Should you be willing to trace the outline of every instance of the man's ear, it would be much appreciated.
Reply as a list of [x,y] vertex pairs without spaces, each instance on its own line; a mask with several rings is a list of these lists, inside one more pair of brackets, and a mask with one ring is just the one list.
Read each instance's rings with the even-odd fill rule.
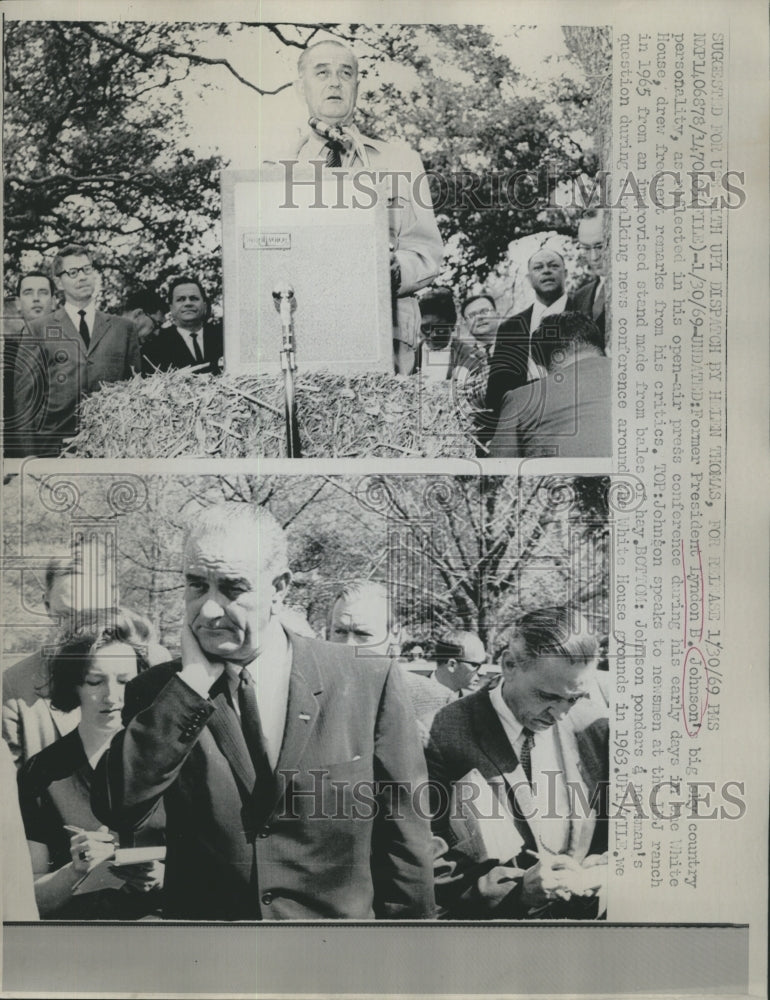
[[304,82],[303,78],[300,76],[294,80],[293,85],[294,89],[296,93],[302,100],[306,102],[306,98]]
[[291,582],[291,572],[287,570],[273,579],[273,586],[272,605],[278,605],[282,604],[284,600]]
[[457,665],[457,661],[453,658],[451,658],[446,661],[446,667],[449,673],[454,673]]

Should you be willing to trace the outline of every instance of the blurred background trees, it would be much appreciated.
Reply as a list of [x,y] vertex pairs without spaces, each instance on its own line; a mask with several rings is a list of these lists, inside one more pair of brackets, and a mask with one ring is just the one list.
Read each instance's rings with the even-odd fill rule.
[[495,655],[505,644],[510,625],[522,611],[546,604],[571,601],[580,605],[599,634],[607,632],[609,572],[608,477],[460,477],[411,475],[389,476],[139,476],[132,474],[81,474],[65,471],[48,476],[12,477],[3,489],[5,531],[2,611],[6,654],[38,647],[50,629],[41,601],[45,563],[52,556],[68,556],[76,533],[115,539],[114,567],[121,602],[148,616],[169,648],[177,648],[182,615],[181,551],[184,526],[194,510],[225,499],[256,502],[268,507],[286,528],[294,577],[288,603],[305,615],[317,635],[323,635],[329,605],[342,583],[358,577],[387,583],[396,614],[411,638],[427,638],[453,625],[480,632]]
[[[201,274],[215,302],[221,290],[219,171],[224,167],[256,167],[273,127],[285,120],[297,55],[310,43],[333,36],[348,41],[359,55],[361,76],[359,107],[362,130],[379,137],[403,139],[418,150],[433,177],[438,221],[448,250],[442,280],[462,293],[505,264],[509,242],[543,230],[572,238],[578,208],[548,203],[549,197],[576,178],[592,183],[609,140],[610,37],[607,29],[566,27],[552,54],[533,28],[508,28],[504,38],[480,26],[215,23],[6,21],[4,74],[5,234],[6,293],[11,293],[16,274],[50,259],[59,247],[74,238],[95,250],[103,273],[103,302],[114,309],[134,285],[162,286],[171,275],[190,270]],[[526,74],[515,61],[537,44],[544,53],[540,69]],[[499,190],[515,174],[521,175],[514,199]],[[251,145],[236,144],[239,131]]]

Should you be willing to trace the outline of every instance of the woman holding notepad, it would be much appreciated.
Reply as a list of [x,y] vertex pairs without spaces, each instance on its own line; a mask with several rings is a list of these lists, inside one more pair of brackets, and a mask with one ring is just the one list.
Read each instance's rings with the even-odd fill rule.
[[[18,773],[20,803],[35,877],[35,894],[41,918],[137,920],[158,910],[163,868],[158,862],[165,850],[161,847],[124,851],[118,849],[118,836],[100,824],[90,809],[90,787],[94,766],[120,727],[125,685],[148,665],[142,650],[132,641],[132,630],[120,615],[113,627],[80,630],[65,637],[50,660],[51,698],[53,706],[67,712],[79,706],[82,715],[78,727],[28,760]],[[162,826],[142,832],[144,843],[163,844]]]

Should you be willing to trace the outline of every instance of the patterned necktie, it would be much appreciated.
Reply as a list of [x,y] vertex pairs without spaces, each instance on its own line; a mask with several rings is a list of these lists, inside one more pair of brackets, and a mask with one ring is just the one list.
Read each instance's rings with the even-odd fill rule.
[[244,736],[256,773],[257,784],[272,781],[272,770],[267,756],[257,703],[254,680],[247,666],[241,669],[238,690],[238,701],[241,718],[241,724]]
[[80,316],[79,333],[84,343],[86,348],[88,348],[90,343],[90,336],[88,326],[85,318],[86,314],[86,310],[79,310],[78,315]]
[[522,734],[524,737],[519,755],[519,761],[523,769],[528,782],[531,787],[531,753],[534,742],[534,735],[532,731],[523,727]]
[[203,363],[205,360],[198,343],[198,332],[189,334],[192,340],[194,355],[197,363]]
[[326,156],[326,165],[332,168],[342,166],[341,154],[346,149],[344,145],[334,140],[330,140],[324,145],[327,151]]

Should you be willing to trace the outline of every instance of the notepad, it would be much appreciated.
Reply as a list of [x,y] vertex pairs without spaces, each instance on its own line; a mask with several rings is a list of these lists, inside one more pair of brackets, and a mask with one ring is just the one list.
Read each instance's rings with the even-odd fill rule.
[[147,847],[122,848],[117,850],[114,857],[106,859],[97,865],[78,881],[73,888],[73,895],[77,895],[95,892],[105,889],[119,889],[126,885],[124,881],[112,873],[111,868],[165,860],[166,846],[149,846]]

